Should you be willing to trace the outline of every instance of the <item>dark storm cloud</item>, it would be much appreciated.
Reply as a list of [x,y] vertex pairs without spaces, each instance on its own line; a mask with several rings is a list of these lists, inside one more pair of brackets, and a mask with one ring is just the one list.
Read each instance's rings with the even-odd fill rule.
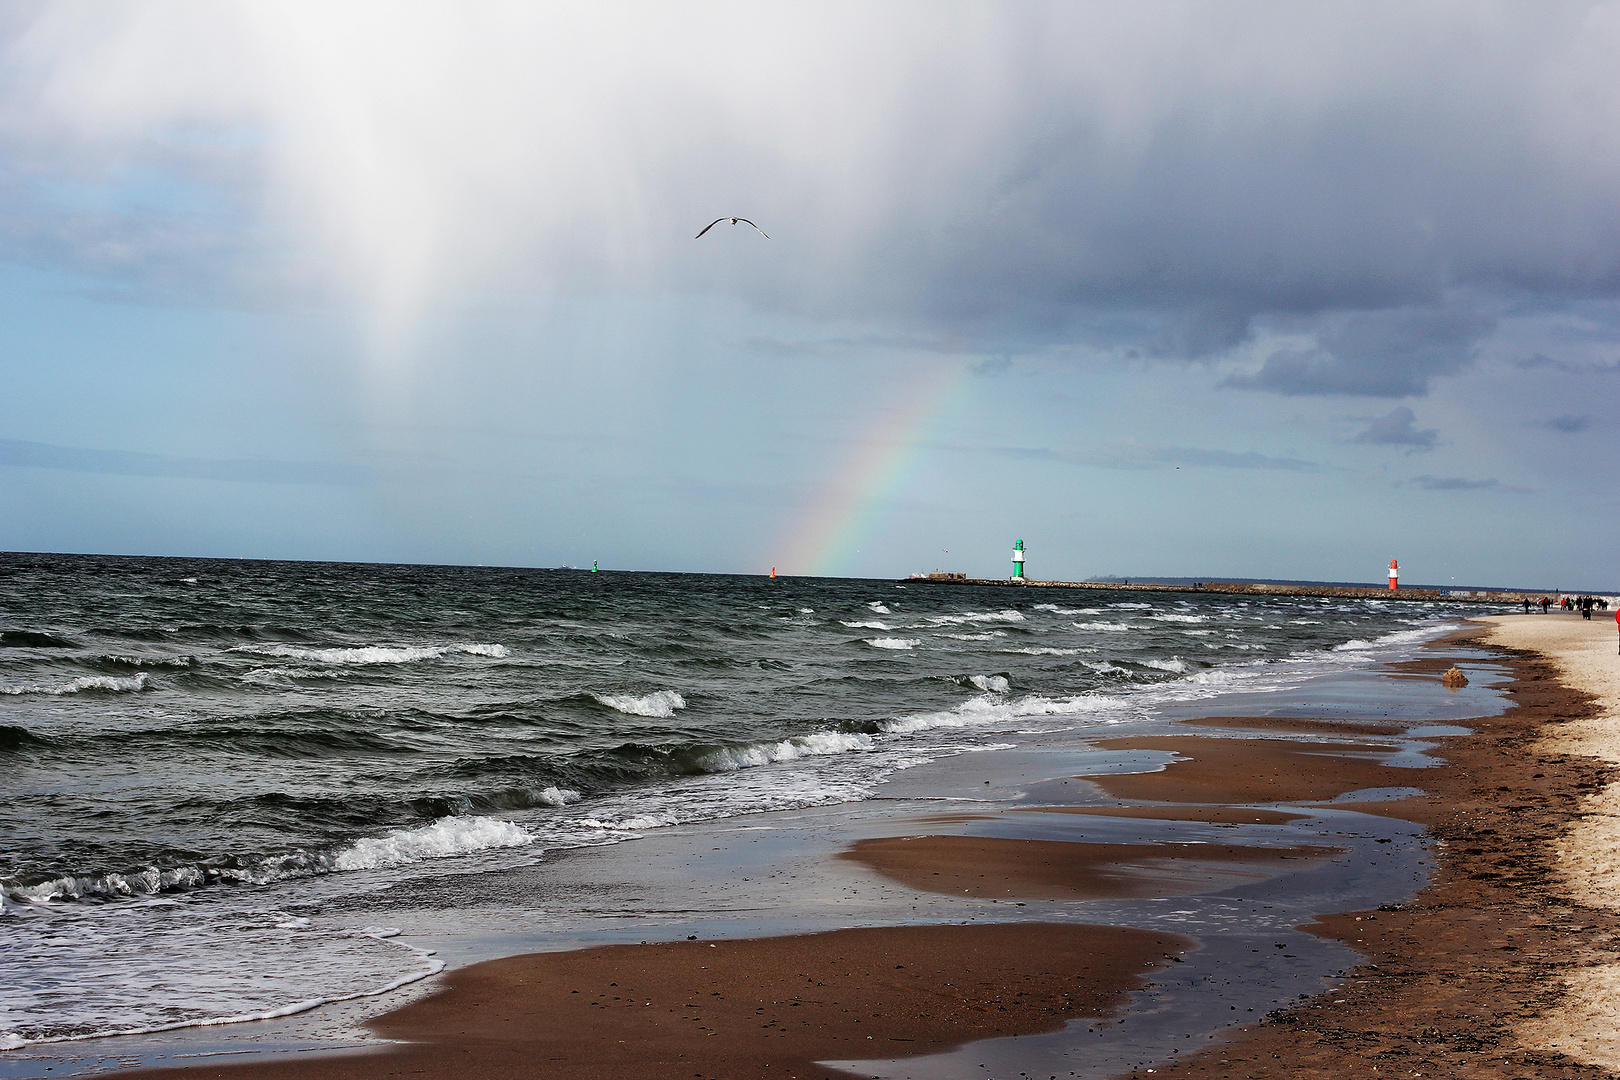
[[345,486],[363,483],[368,478],[352,467],[327,463],[183,458],[140,452],[80,448],[0,438],[0,465],[127,476],[165,477],[251,483],[333,485]]
[[1414,411],[1404,406],[1400,406],[1376,420],[1365,430],[1354,437],[1353,442],[1367,444],[1405,446],[1412,452],[1432,450],[1436,444],[1439,432],[1435,429],[1417,429]]

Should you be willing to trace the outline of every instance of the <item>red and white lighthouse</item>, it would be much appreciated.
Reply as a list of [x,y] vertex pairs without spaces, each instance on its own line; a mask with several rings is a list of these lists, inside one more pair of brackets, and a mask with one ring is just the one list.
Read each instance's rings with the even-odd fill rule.
[[1398,590],[1398,567],[1397,560],[1393,559],[1389,565],[1388,576],[1388,589],[1393,590]]

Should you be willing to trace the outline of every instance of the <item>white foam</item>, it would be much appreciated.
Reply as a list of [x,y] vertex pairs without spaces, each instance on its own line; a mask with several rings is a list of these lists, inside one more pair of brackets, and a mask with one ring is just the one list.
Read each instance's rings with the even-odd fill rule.
[[1108,605],[1109,608],[1116,609],[1145,610],[1152,610],[1153,605],[1144,603],[1128,602],[1121,602]]
[[439,646],[374,646],[316,649],[285,645],[263,645],[253,644],[237,646],[230,650],[331,665],[363,665],[407,663],[439,658],[456,653],[504,659],[509,651],[499,644],[458,643]]
[[875,602],[869,602],[865,605],[875,613],[886,615],[894,613],[886,605],[881,602],[873,601]]
[[958,614],[929,616],[928,621],[935,625],[957,625],[967,623],[1008,622],[1026,622],[1025,616],[1019,611],[1008,609],[999,612],[977,613],[962,613]]
[[777,741],[723,748],[707,753],[698,759],[699,767],[708,772],[726,772],[814,756],[824,756],[872,748],[872,736],[863,733],[819,732]]
[[973,634],[947,634],[943,636],[951,639],[967,641],[988,641],[1007,636],[1005,631],[994,630]]
[[662,814],[658,815],[639,815],[617,820],[590,818],[580,819],[577,824],[586,828],[622,832],[639,832],[679,824],[678,819],[671,815]]
[[1194,623],[1202,623],[1208,620],[1205,616],[1168,613],[1162,613],[1149,616],[1154,620],[1171,622]]
[[1024,646],[1004,649],[999,651],[1005,653],[1010,653],[1027,655],[1068,656],[1077,655],[1084,651],[1096,651],[1076,648],[1063,648],[1036,646]]
[[354,870],[393,867],[425,860],[461,855],[483,850],[524,846],[534,843],[533,835],[511,822],[493,818],[460,816],[442,818],[430,824],[394,833],[386,837],[357,840],[334,856],[333,865],[337,870]]
[[1191,665],[1179,658],[1165,660],[1150,658],[1146,658],[1136,661],[1141,664],[1148,667],[1175,673],[1186,673],[1192,670]]
[[920,639],[891,638],[864,639],[866,644],[875,648],[894,650],[910,650],[921,644]]
[[188,668],[195,665],[197,659],[188,655],[160,656],[144,656],[110,653],[99,657],[100,661],[134,667],[161,667]]
[[1005,693],[1009,691],[1010,685],[1007,677],[996,675],[973,675],[968,677],[968,681],[983,691],[994,693]]
[[129,677],[103,676],[85,676],[59,682],[0,686],[0,694],[14,695],[39,694],[58,696],[74,694],[87,691],[124,692],[138,692],[146,688],[149,678],[147,673],[141,672]]
[[549,786],[534,794],[534,798],[540,805],[563,806],[579,802],[583,797],[580,791],[569,789],[561,789],[555,786]]
[[1099,622],[1081,623],[1077,622],[1072,624],[1076,629],[1109,632],[1119,632],[1137,629],[1128,623],[1109,623]]
[[1061,615],[1075,615],[1080,614],[1093,613],[1100,609],[1081,609],[1065,608],[1055,604],[1035,604],[1034,610],[1045,611]]
[[876,620],[850,622],[841,620],[841,625],[851,628],[861,628],[888,631],[895,629],[893,626]]
[[941,728],[958,728],[1010,721],[1026,716],[1080,714],[1115,707],[1116,703],[1108,698],[1082,697],[1054,700],[1037,694],[1010,701],[987,695],[973,698],[950,710],[912,715],[884,721],[879,725],[885,733],[902,734]]
[[591,694],[597,701],[606,706],[626,714],[657,718],[671,718],[678,709],[686,708],[686,701],[678,692],[671,690],[660,690],[646,695],[614,694]]
[[343,679],[343,673],[334,670],[303,667],[287,667],[277,666],[252,669],[242,674],[241,679],[249,681],[261,681],[269,679]]

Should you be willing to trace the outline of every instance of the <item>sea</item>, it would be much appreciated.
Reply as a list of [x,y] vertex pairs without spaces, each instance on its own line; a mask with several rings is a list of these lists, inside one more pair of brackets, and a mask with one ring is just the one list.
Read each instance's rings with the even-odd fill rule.
[[439,971],[444,961],[381,923],[330,917],[370,894],[526,866],[532,875],[575,848],[632,844],[662,829],[876,799],[903,773],[952,756],[1012,748],[1047,731],[1108,731],[1167,704],[1281,689],[1408,655],[1480,609],[1476,604],[942,585],[898,581],[534,569],[1,554],[0,575],[0,1049],[286,1015],[394,990]]

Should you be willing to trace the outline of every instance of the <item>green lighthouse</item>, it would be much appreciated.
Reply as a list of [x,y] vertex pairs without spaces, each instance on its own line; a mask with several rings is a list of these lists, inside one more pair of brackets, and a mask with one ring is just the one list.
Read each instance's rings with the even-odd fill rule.
[[1012,559],[1013,563],[1013,579],[1019,581],[1025,580],[1024,570],[1025,548],[1023,539],[1018,539],[1015,543]]

